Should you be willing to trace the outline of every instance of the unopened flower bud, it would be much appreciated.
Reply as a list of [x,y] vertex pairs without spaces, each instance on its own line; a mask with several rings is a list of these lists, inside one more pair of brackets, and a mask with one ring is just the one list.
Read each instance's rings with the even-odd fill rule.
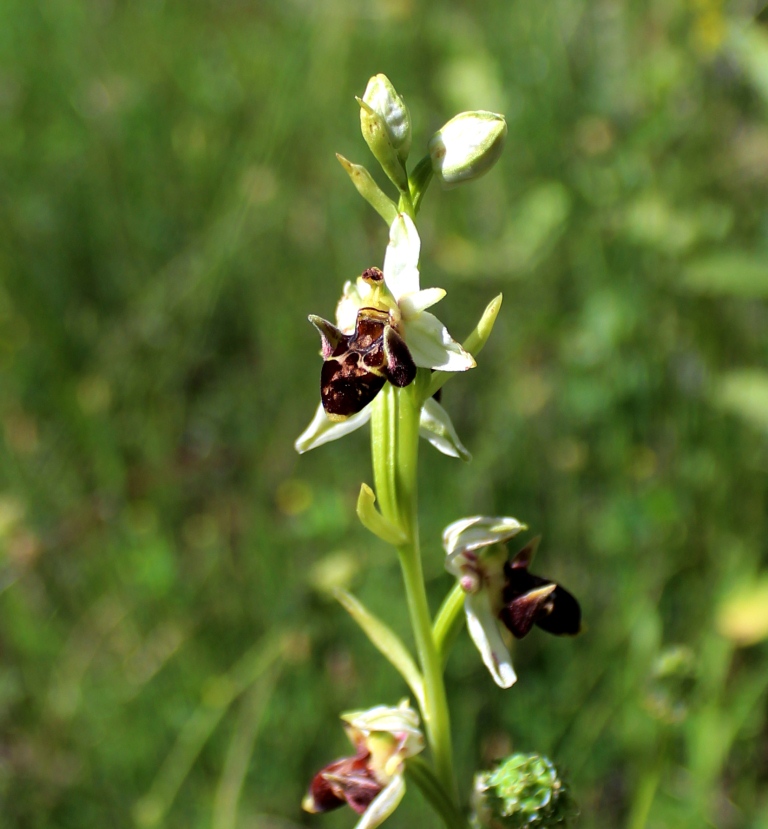
[[407,107],[386,76],[380,73],[370,79],[362,99],[357,98],[360,106],[361,132],[371,151],[390,179],[402,190],[407,189],[408,183],[404,163],[409,153],[411,142],[411,121]]
[[398,94],[389,80],[384,74],[378,74],[370,79],[362,100],[371,107],[382,119],[385,125],[390,142],[397,151],[402,162],[407,159],[411,144],[411,123],[409,110],[403,100]]
[[479,178],[493,166],[500,156],[503,149],[507,133],[506,121],[502,115],[486,111],[474,111],[461,113],[450,120],[431,138],[428,146],[434,173],[447,187]]
[[480,772],[475,777],[473,800],[473,826],[477,829],[527,829],[537,827],[565,827],[575,812],[573,802],[562,782],[553,763],[545,757],[537,754],[515,754],[504,760],[495,770]]

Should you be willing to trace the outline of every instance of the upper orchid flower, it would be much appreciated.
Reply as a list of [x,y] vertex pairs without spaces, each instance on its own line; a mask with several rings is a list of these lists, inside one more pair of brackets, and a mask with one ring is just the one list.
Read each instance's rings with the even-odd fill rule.
[[[386,251],[383,270],[369,268],[354,282],[347,282],[336,310],[336,325],[316,316],[309,318],[321,334],[323,363],[321,374],[321,406],[310,425],[296,442],[297,451],[303,452],[355,430],[370,418],[368,406],[387,381],[403,388],[415,379],[417,367],[446,371],[463,371],[475,366],[474,358],[452,338],[443,324],[427,310],[446,294],[441,288],[420,289],[419,265],[420,241],[413,221],[405,214],[398,214],[390,228],[390,240]],[[445,412],[436,401],[426,403],[422,412],[422,433],[436,436],[427,438],[447,454],[465,457],[466,451],[461,445]]]
[[373,829],[381,824],[395,809],[405,793],[404,771],[405,760],[423,751],[424,743],[417,714],[404,699],[398,707],[377,706],[366,711],[351,712],[341,716],[344,726],[356,752],[353,757],[343,758],[328,765],[315,775],[302,805],[305,810],[313,813],[329,811],[346,804],[363,816],[354,829]]
[[496,683],[501,687],[508,688],[517,680],[502,630],[505,626],[517,639],[525,636],[534,624],[551,633],[574,635],[580,631],[581,613],[578,602],[568,591],[551,581],[528,573],[528,568],[539,541],[535,538],[510,560],[503,544],[526,527],[513,518],[476,516],[455,522],[446,528],[443,535],[443,544],[446,551],[446,568],[459,579],[459,584],[466,594],[465,607],[469,632]]

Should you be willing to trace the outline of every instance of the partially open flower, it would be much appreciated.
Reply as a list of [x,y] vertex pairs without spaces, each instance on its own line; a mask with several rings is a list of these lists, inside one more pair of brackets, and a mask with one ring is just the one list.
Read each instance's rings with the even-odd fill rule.
[[[420,240],[412,220],[406,214],[398,214],[390,229],[390,239],[385,256],[383,271],[374,267],[366,269],[356,281],[346,283],[336,311],[336,325],[314,315],[309,318],[321,334],[324,364],[321,374],[321,402],[327,416],[331,421],[341,421],[359,414],[375,397],[387,381],[398,387],[408,386],[415,378],[417,367],[446,371],[463,371],[475,366],[474,358],[451,337],[444,325],[426,309],[443,299],[445,291],[439,288],[421,289],[419,271]],[[303,444],[306,433],[299,440]]]
[[533,540],[510,560],[503,544],[525,527],[513,518],[476,516],[455,522],[446,528],[443,535],[443,544],[446,551],[446,568],[457,577],[465,595],[465,609],[469,632],[494,680],[501,687],[508,688],[517,680],[503,632],[504,627],[519,639],[525,636],[534,624],[551,633],[574,635],[580,631],[581,613],[578,602],[568,591],[551,581],[528,573],[528,567],[538,545],[539,537]]
[[302,804],[306,811],[314,813],[329,811],[346,804],[362,816],[355,829],[372,829],[382,823],[396,808],[405,793],[404,771],[406,759],[423,751],[424,743],[417,714],[404,699],[397,707],[378,706],[366,711],[352,712],[342,715],[344,726],[356,752],[354,756],[337,760],[320,770],[312,780],[309,791]]

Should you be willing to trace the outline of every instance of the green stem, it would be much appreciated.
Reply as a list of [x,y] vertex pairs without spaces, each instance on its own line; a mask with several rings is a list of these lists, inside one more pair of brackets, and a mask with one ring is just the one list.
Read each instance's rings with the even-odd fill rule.
[[398,203],[398,212],[405,213],[413,220],[415,221],[417,211],[410,193],[401,191]]
[[456,787],[454,777],[449,713],[442,671],[442,661],[435,643],[423,574],[419,542],[417,507],[417,470],[420,408],[429,379],[429,371],[420,370],[415,382],[402,390],[387,383],[375,400],[372,416],[372,458],[377,499],[383,516],[402,530],[408,541],[397,547],[417,652],[424,680],[424,703],[422,711],[427,739],[432,753],[436,775],[444,789],[455,797]]
[[432,806],[441,816],[449,829],[467,829],[467,822],[439,781],[435,776],[430,766],[419,757],[411,757],[406,764],[406,774],[418,787],[424,796]]

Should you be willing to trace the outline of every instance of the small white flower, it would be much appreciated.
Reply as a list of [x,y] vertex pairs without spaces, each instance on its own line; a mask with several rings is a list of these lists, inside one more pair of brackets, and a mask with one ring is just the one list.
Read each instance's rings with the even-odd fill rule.
[[516,680],[504,634],[505,628],[517,638],[525,637],[535,625],[554,635],[576,635],[581,628],[581,610],[578,602],[566,589],[548,579],[531,574],[528,569],[540,539],[534,539],[510,559],[503,544],[526,527],[513,518],[475,516],[457,521],[447,527],[443,535],[443,544],[446,551],[446,567],[457,579],[465,595],[465,610],[469,632],[494,680],[500,687],[509,688]]
[[419,717],[406,700],[402,700],[398,707],[378,706],[365,711],[348,712],[341,717],[356,752],[355,756],[338,760],[321,769],[312,780],[309,792],[303,802],[303,809],[314,813],[328,811],[347,804],[362,816],[355,829],[373,829],[381,824],[395,809],[405,793],[405,760],[421,752],[424,747],[424,739],[419,727]]
[[506,550],[500,546],[526,527],[514,518],[475,516],[457,521],[445,528],[443,535],[443,545],[446,552],[446,569],[456,577],[465,593],[465,610],[469,632],[494,680],[500,687],[508,688],[517,680],[510,654],[502,635],[498,618],[502,605],[502,594],[504,582],[504,564],[507,559]]

